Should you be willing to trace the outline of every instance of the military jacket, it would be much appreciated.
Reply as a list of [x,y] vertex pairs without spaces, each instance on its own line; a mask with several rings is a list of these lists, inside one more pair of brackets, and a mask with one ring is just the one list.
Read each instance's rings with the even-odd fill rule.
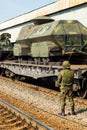
[[70,69],[65,69],[61,71],[58,77],[58,83],[61,83],[62,86],[71,86],[73,84],[74,78],[74,72]]

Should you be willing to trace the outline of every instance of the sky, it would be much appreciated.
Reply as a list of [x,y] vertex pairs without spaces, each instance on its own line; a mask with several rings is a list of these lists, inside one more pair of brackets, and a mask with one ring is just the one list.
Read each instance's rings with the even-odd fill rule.
[[47,5],[54,2],[59,1],[57,0],[0,0],[0,23],[1,23],[8,20],[23,14],[39,8],[43,6]]

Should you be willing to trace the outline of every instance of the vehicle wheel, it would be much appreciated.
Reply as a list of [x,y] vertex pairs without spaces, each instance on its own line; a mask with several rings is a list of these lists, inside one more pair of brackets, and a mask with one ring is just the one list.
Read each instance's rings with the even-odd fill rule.
[[87,96],[87,79],[85,77],[82,81],[82,87],[81,88],[77,93],[80,98],[86,98]]
[[10,77],[10,71],[6,70],[5,71],[5,75],[6,77]]
[[5,76],[5,70],[3,68],[0,73],[1,76]]

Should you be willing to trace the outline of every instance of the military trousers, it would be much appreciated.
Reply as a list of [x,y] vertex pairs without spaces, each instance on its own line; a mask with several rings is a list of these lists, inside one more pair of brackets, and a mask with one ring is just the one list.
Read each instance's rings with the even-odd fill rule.
[[61,94],[60,98],[61,102],[61,109],[63,109],[65,107],[66,103],[66,99],[68,96],[68,99],[70,103],[70,107],[73,108],[74,106],[73,93],[73,91],[72,86],[61,86],[60,88]]

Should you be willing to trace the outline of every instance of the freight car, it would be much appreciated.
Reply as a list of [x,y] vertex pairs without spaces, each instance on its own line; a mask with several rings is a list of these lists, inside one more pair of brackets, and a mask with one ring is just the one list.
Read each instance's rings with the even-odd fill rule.
[[34,18],[33,22],[34,21],[36,25],[27,25],[22,28],[20,32],[16,42],[14,45],[13,50],[13,54],[16,58],[16,60],[11,60],[0,62],[0,69],[1,75],[4,75],[12,78],[16,78],[20,76],[24,76],[29,77],[36,79],[49,79],[54,82],[60,71],[62,69],[61,64],[63,60],[68,59],[72,64],[71,68],[75,71],[75,82],[74,87],[80,97],[85,98],[87,95],[87,45],[87,28],[80,23],[79,21],[75,20],[65,20],[55,21],[51,19],[45,18],[47,19],[38,19],[37,17],[36,21]]

